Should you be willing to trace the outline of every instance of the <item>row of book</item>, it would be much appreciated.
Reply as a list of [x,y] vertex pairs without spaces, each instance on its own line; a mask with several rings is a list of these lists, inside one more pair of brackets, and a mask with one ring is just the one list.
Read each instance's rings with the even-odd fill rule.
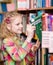
[[17,10],[15,8],[15,4],[14,3],[8,4],[4,3],[0,3],[0,13],[3,12],[13,11]]
[[48,52],[48,51],[47,47],[45,50],[43,47],[42,52],[42,65],[53,65],[53,54]]
[[17,8],[18,10],[29,9],[38,8],[49,7],[53,6],[53,0],[17,0]]
[[53,14],[50,14],[46,13],[42,15],[42,29],[45,31],[53,31]]
[[7,4],[3,3],[1,4],[0,2],[0,12],[5,11],[3,12],[9,11],[22,10],[30,9],[37,8],[49,7],[53,6],[53,0],[14,0],[10,3],[5,3]]

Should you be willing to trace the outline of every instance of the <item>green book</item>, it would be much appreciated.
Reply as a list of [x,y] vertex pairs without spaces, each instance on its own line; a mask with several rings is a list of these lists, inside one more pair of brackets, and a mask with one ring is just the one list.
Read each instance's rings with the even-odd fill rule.
[[40,16],[35,17],[33,22],[30,21],[31,24],[35,26],[36,26],[36,28],[35,32],[37,35],[41,43],[42,37],[42,15],[38,15]]

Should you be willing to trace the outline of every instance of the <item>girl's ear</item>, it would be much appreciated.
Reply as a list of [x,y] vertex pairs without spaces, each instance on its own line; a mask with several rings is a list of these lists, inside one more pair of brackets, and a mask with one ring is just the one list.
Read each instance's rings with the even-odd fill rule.
[[10,30],[11,30],[11,24],[7,24],[7,29]]

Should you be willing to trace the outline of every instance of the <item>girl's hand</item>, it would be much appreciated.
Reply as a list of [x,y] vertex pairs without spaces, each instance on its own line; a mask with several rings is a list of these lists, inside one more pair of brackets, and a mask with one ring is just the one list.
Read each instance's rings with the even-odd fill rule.
[[31,49],[33,51],[31,52],[36,52],[40,45],[40,41],[38,40],[37,40],[36,44],[33,45]]
[[30,25],[32,24],[27,24],[26,32],[27,38],[27,39],[31,40],[33,38],[35,29],[36,29],[35,26]]

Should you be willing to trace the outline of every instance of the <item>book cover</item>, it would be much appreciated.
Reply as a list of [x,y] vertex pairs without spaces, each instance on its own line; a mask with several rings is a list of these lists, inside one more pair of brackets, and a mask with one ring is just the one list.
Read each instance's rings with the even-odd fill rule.
[[40,15],[36,17],[35,18],[33,22],[29,22],[33,25],[36,26],[35,35],[36,33],[41,43],[42,37],[42,18],[41,20],[42,16],[43,15]]
[[33,22],[36,16],[36,13],[30,13],[29,16],[29,21],[32,22]]

